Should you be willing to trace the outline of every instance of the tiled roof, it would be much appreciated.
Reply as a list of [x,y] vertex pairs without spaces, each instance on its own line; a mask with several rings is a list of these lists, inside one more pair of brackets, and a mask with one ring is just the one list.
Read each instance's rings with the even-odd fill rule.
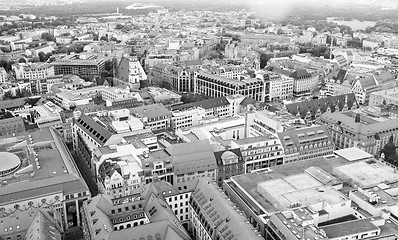
[[202,140],[198,141],[178,144],[174,144],[166,148],[167,153],[171,156],[171,161],[174,167],[175,174],[180,174],[218,168],[217,167],[216,162],[212,147],[208,140]]
[[296,116],[299,112],[301,118],[304,118],[309,110],[313,118],[317,114],[318,108],[322,114],[327,111],[328,107],[330,108],[331,112],[333,112],[336,110],[343,110],[347,98],[347,108],[350,109],[355,105],[358,106],[355,97],[355,93],[348,93],[350,94],[345,94],[337,96],[333,96],[324,98],[316,99],[304,102],[298,102],[285,105],[288,112]]
[[251,224],[247,223],[245,218],[235,209],[233,203],[218,189],[216,185],[207,178],[201,178],[196,189],[192,194],[192,197],[195,201],[200,209],[200,212],[209,224],[212,229],[216,229],[222,234],[224,239],[229,239],[238,240],[243,239],[247,240],[258,239],[264,239],[255,233]]

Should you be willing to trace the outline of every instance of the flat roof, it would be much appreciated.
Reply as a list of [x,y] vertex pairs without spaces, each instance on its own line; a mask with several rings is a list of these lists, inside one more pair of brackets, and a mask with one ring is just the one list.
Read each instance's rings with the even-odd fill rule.
[[398,182],[398,175],[393,168],[381,163],[377,162],[369,163],[362,161],[357,162],[342,166],[337,166],[334,170],[335,175],[344,175],[352,180],[356,184],[357,184],[361,187],[371,187],[376,186],[381,183],[391,183]]
[[0,173],[5,171],[13,169],[19,166],[21,162],[18,156],[13,153],[5,152],[0,152]]
[[336,155],[341,157],[349,161],[354,161],[367,159],[372,157],[374,156],[356,147],[350,147],[352,148],[347,148],[333,151]]
[[356,220],[342,223],[334,224],[323,227],[321,227],[325,232],[328,238],[332,239],[333,238],[348,236],[364,232],[380,230],[380,228],[379,228],[372,223],[370,219],[358,219],[360,220]]

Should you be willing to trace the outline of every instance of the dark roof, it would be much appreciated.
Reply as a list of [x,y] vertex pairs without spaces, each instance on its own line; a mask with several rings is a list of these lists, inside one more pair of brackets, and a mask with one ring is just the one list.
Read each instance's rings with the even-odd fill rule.
[[216,159],[216,161],[218,166],[223,165],[222,157],[224,153],[228,152],[232,152],[234,154],[238,157],[238,161],[241,162],[243,161],[243,157],[241,152],[239,148],[235,148],[237,149],[227,149],[215,152],[214,151],[214,155]]
[[79,119],[76,123],[81,129],[85,130],[85,132],[99,143],[102,143],[102,146],[112,135],[112,133],[99,124],[90,117],[84,114],[82,114]]
[[304,119],[309,110],[313,119],[317,113],[318,109],[320,110],[320,114],[325,113],[329,107],[332,113],[336,110],[342,110],[347,100],[347,108],[350,109],[355,105],[358,106],[354,93],[345,94],[336,96],[332,96],[324,98],[316,99],[304,102],[299,102],[288,104],[286,106],[287,111],[293,115],[297,116],[297,113],[300,113],[300,117]]
[[344,81],[342,80],[344,80],[346,76],[348,71],[344,69],[340,69],[337,75],[336,80]]
[[18,98],[16,99],[12,99],[8,100],[0,101],[0,110],[6,109],[10,109],[22,107],[26,104],[26,98]]
[[371,231],[378,230],[379,228],[373,224],[370,220],[371,219],[361,219],[357,220],[330,225],[323,227],[321,227],[325,232],[328,238],[332,239],[335,238],[346,236],[348,236]]
[[290,76],[296,79],[299,78],[304,78],[311,77],[311,74],[305,69],[298,69]]
[[227,97],[220,97],[218,98],[213,98],[197,102],[190,103],[172,106],[172,110],[178,110],[185,109],[193,107],[200,107],[206,109],[210,109],[218,107],[225,106],[230,104],[226,98]]

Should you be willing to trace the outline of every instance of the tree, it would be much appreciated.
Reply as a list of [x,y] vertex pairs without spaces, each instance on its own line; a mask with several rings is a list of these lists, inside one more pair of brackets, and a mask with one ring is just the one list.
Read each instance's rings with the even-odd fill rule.
[[101,36],[100,41],[108,41],[108,38],[105,36]]
[[41,62],[45,62],[47,60],[46,57],[46,56],[44,52],[39,52],[38,55],[40,63]]
[[121,24],[117,24],[115,28],[119,30],[123,29],[125,27]]
[[18,63],[26,63],[26,62],[25,58],[20,58],[18,61]]
[[46,33],[42,33],[41,38],[46,40],[47,41],[55,41],[55,38],[53,34],[45,32]]

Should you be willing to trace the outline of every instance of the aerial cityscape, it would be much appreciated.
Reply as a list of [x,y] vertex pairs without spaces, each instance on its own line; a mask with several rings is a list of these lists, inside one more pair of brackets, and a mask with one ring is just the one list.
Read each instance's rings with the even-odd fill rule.
[[1,0],[0,5],[0,240],[360,240],[398,240],[398,0],[201,0]]

